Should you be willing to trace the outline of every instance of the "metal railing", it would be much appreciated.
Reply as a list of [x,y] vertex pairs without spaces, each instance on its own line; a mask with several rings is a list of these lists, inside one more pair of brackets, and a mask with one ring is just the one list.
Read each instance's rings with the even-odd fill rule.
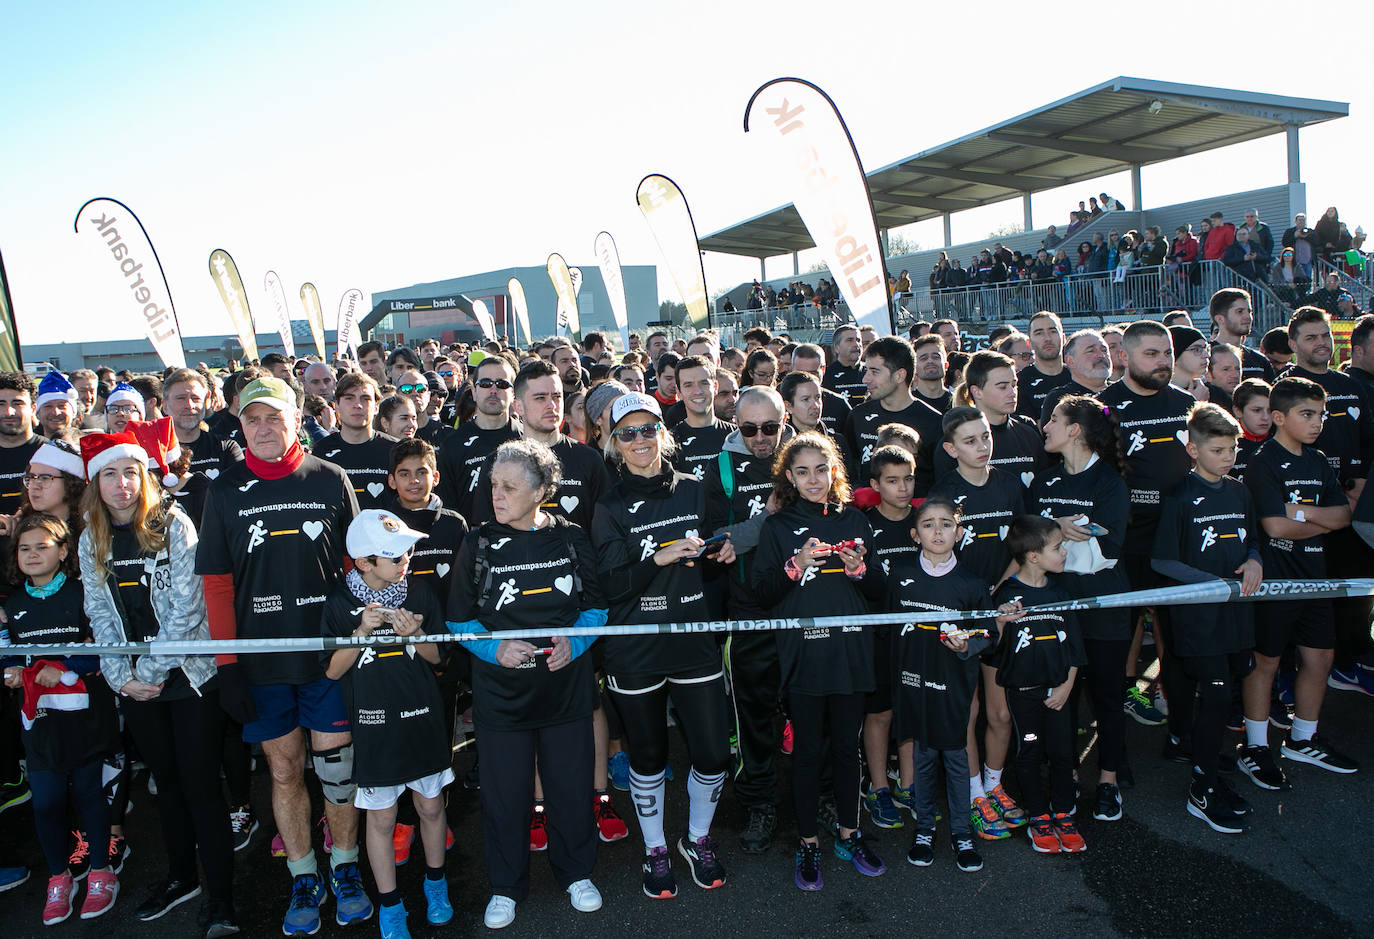
[[1323,285],[1328,275],[1335,274],[1339,279],[1341,288],[1351,293],[1352,297],[1360,308],[1366,310],[1370,309],[1374,296],[1374,263],[1367,261],[1362,269],[1353,269],[1343,263],[1334,263],[1319,256],[1314,258],[1315,265],[1314,269],[1312,289],[1317,289]]

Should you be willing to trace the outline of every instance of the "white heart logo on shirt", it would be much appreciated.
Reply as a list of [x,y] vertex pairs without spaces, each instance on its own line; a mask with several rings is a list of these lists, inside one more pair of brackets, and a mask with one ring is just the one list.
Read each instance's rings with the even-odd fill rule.
[[580,501],[579,497],[574,495],[560,497],[559,503],[565,512],[571,512],[576,508]]
[[212,480],[217,478],[220,473],[219,469],[216,468],[212,468],[205,471],[205,476]]
[[1187,428],[1177,431],[1175,435],[1181,444],[1187,445],[1189,437]]
[[699,537],[698,529],[690,529],[685,532],[683,538],[694,538]]
[[446,563],[440,563],[436,565],[435,570],[439,577],[443,578],[449,573],[451,566]]
[[1358,420],[1361,412],[1359,407],[1355,406],[1347,407],[1347,413],[1353,420]]
[[375,498],[379,496],[383,492],[384,488],[383,484],[375,482],[367,484],[366,488],[368,493]]
[[314,542],[322,532],[324,527],[322,522],[317,520],[311,520],[302,524],[301,531]]
[[565,594],[570,596],[573,585],[573,578],[570,574],[559,577],[554,580],[554,587]]
[[1009,531],[1009,526],[999,526],[998,532],[1000,539],[1005,540]]
[[1242,527],[1237,529],[1237,537],[1243,542],[1245,541],[1247,534],[1247,530]]
[[1024,487],[1028,487],[1032,482],[1034,478],[1034,473],[1029,471],[1019,474]]

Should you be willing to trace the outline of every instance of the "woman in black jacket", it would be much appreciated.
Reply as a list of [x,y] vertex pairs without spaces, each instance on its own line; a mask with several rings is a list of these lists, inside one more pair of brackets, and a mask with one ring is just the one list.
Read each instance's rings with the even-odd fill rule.
[[[879,567],[867,568],[865,556],[874,536],[864,513],[847,505],[851,493],[841,457],[829,438],[808,432],[791,440],[774,461],[774,499],[781,508],[764,522],[756,554],[753,581],[758,603],[778,617],[809,617],[868,613],[867,597],[881,597],[885,585]],[[868,694],[874,690],[873,633],[867,628],[814,627],[778,630],[775,637],[794,731],[793,792],[801,844],[796,856],[794,882],[803,891],[822,888],[817,820],[822,749],[827,729],[839,827],[834,852],[867,876],[878,876],[887,868],[865,844],[858,829],[860,769],[857,749]]]
[[[684,635],[608,637],[604,644],[606,684],[623,724],[630,762],[630,785],[645,846],[643,891],[654,900],[677,895],[664,828],[668,739],[666,708],[670,696],[688,744],[692,765],[688,780],[689,813],[687,833],[677,841],[677,851],[689,862],[694,882],[707,890],[724,885],[726,877],[709,830],[729,762],[729,716],[720,648],[710,632]],[[607,458],[621,468],[617,485],[598,502],[591,532],[614,623],[709,620],[702,574],[705,522],[705,485],[692,475],[676,472],[667,458],[674,445],[654,397],[631,392],[611,404],[612,432],[605,448]],[[735,559],[729,540],[711,545],[716,561],[728,563]]]

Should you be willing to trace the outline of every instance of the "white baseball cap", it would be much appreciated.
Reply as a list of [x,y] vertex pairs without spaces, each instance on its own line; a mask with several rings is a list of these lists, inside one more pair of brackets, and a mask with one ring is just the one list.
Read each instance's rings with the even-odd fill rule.
[[377,509],[360,511],[349,525],[346,537],[347,552],[352,558],[368,557],[399,558],[413,547],[425,534],[410,528],[392,513]]
[[648,412],[661,419],[662,411],[656,399],[648,395],[637,392],[629,392],[614,400],[611,404],[610,409],[611,425],[613,426],[628,414],[640,411]]

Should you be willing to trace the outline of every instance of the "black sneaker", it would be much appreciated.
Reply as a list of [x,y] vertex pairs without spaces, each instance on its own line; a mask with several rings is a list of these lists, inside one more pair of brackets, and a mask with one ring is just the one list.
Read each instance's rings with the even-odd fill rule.
[[108,860],[108,868],[116,874],[121,873],[126,860],[130,857],[132,852],[124,837],[112,834],[109,839]]
[[1116,821],[1122,819],[1122,800],[1119,788],[1116,784],[1102,782],[1096,786],[1096,797],[1093,818],[1100,821]]
[[1268,723],[1277,729],[1286,731],[1292,728],[1292,712],[1289,706],[1275,697],[1271,702]]
[[665,899],[677,896],[677,887],[671,869],[671,857],[667,847],[659,847],[649,850],[645,855],[642,867],[644,873],[643,884],[643,893],[651,899]]
[[698,839],[692,839],[689,834],[683,836],[678,843],[679,853],[688,861],[693,881],[704,889],[712,889],[723,886],[726,881],[726,873],[718,857],[718,850],[715,842],[709,835]]
[[218,939],[240,933],[240,929],[233,911],[229,906],[222,901],[210,899],[200,917],[200,925],[203,936],[207,939]]
[[1161,754],[1161,758],[1167,761],[1183,764],[1192,764],[1191,742],[1187,737],[1177,741],[1171,736],[1167,736]]
[[749,820],[739,839],[739,849],[746,854],[756,855],[767,852],[771,846],[771,840],[776,828],[777,820],[776,808],[770,805],[750,807],[749,812]]
[[86,877],[90,869],[90,847],[84,833],[75,829],[72,833],[74,841],[73,848],[69,856],[68,869],[74,882],[79,882]]
[[243,850],[248,846],[254,833],[259,829],[259,823],[252,811],[251,806],[245,805],[236,808],[230,812],[231,830],[233,849],[236,852]]
[[1334,773],[1345,774],[1353,774],[1360,768],[1357,762],[1341,753],[1331,746],[1318,734],[1307,740],[1297,741],[1290,738],[1281,744],[1280,753],[1285,758],[1310,764]]
[[951,846],[956,856],[956,865],[961,872],[975,872],[981,870],[983,866],[983,859],[975,847],[973,837],[969,834],[952,836]]
[[1238,766],[1241,772],[1260,788],[1272,791],[1290,791],[1291,787],[1284,773],[1278,766],[1269,747],[1265,746],[1248,746],[1242,743],[1239,747]]
[[464,789],[474,791],[480,790],[480,777],[479,760],[475,759],[472,765],[463,777],[462,784]]
[[932,829],[918,830],[915,834],[911,847],[907,855],[907,861],[914,866],[921,867],[931,866],[935,858],[933,843],[936,832]]
[[1252,812],[1252,808],[1249,802],[1245,799],[1222,777],[1218,776],[1216,783],[1217,794],[1228,804],[1235,815],[1240,817],[1249,816]]
[[185,882],[168,880],[161,883],[154,887],[145,900],[137,909],[135,915],[140,921],[148,922],[158,919],[177,906],[200,895],[201,887],[198,881]]
[[1202,820],[1215,831],[1227,834],[1237,834],[1245,831],[1246,825],[1242,819],[1234,814],[1229,803],[1213,788],[1204,788],[1201,784],[1201,780],[1195,779],[1189,788],[1187,810],[1189,814]]

